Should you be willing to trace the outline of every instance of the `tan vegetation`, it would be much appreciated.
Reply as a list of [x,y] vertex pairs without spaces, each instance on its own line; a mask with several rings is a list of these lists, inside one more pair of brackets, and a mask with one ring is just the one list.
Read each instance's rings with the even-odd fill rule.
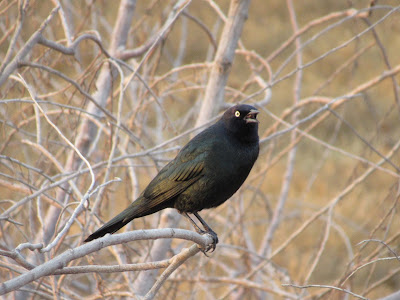
[[[398,82],[400,69],[400,7],[398,0],[314,0],[308,1],[252,0],[247,13],[246,0],[138,1],[51,1],[5,0],[0,2],[0,274],[0,291],[10,298],[62,299],[133,298],[143,296],[161,299],[377,299],[400,291],[399,224],[398,201],[399,197],[400,97]],[[98,251],[103,245],[79,247],[88,235],[134,200],[157,172],[193,135],[201,124],[211,124],[226,107],[243,101],[259,107],[261,154],[245,185],[226,204],[200,214],[219,235],[220,244],[208,258],[192,242],[207,243],[207,238],[188,231],[175,231],[179,238],[151,240],[141,229],[168,228],[193,229],[172,210],[135,220],[122,231],[139,230],[131,235],[104,237],[113,245]],[[220,55],[227,55],[230,47],[236,47],[233,63],[214,59],[226,29],[237,25],[228,11],[239,2],[235,16],[248,13],[238,44],[231,41]],[[124,272],[104,268],[90,269],[94,265],[120,265]],[[150,231],[157,236],[172,237],[170,230]],[[6,286],[11,282],[27,282],[16,288]],[[228,77],[226,87],[223,81],[223,70]],[[219,80],[211,78],[213,67]],[[221,89],[225,89],[224,97],[219,98]],[[161,270],[145,271],[154,266]]]

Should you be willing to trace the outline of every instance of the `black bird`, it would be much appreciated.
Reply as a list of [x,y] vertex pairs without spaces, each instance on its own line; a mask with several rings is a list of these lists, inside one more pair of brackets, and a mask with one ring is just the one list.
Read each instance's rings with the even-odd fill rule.
[[[241,104],[230,108],[225,112],[220,120],[200,133],[187,143],[173,160],[167,164],[149,184],[139,197],[123,211],[104,225],[85,240],[85,243],[103,236],[108,233],[114,233],[134,219],[154,213],[166,208],[174,208],[189,219],[199,234],[210,233],[214,239],[213,250],[218,240],[217,235],[197,213],[203,209],[219,206],[232,196],[240,187],[246,179],[258,156],[259,152],[258,122],[257,118],[258,110],[251,105]],[[205,230],[201,230],[187,213],[192,213],[202,224]]]

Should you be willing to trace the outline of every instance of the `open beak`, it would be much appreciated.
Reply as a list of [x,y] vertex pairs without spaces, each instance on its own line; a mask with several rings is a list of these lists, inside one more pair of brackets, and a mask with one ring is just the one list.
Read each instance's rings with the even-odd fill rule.
[[259,121],[257,119],[257,115],[259,112],[258,110],[254,109],[252,109],[244,118],[244,119],[246,122],[247,123],[259,123]]

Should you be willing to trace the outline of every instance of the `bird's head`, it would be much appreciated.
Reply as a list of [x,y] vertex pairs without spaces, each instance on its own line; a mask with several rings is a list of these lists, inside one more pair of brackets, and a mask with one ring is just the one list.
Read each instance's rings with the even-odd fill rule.
[[250,105],[244,104],[240,104],[232,107],[227,110],[224,114],[222,118],[224,122],[226,128],[241,140],[251,142],[258,141],[258,124],[257,115],[259,112],[256,108]]

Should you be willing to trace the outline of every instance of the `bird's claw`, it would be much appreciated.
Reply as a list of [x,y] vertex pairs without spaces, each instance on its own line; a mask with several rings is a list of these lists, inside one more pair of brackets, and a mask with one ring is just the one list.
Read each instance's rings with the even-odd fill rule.
[[212,253],[216,248],[217,243],[219,242],[217,234],[213,231],[204,231],[202,230],[199,232],[198,233],[203,235],[206,234],[210,235],[212,237],[213,241],[212,243],[207,245],[206,247],[202,248],[201,249],[204,255],[208,257],[207,253],[209,252]]

